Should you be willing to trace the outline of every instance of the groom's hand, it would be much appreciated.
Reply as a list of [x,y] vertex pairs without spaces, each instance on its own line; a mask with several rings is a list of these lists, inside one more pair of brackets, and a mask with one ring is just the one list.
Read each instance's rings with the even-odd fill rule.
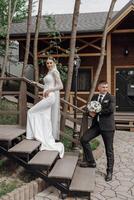
[[96,116],[96,112],[89,112],[89,115],[94,118]]

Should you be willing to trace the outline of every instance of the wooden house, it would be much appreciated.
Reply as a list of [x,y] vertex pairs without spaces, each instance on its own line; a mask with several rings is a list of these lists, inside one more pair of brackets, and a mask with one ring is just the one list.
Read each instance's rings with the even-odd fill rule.
[[[134,0],[132,0],[127,4],[119,11],[114,13],[110,24],[108,30],[108,34],[105,55],[105,59],[103,67],[99,79],[104,79],[108,81],[109,85],[109,89],[112,94],[116,96],[116,107],[117,111],[122,112],[134,112]],[[82,106],[86,101],[94,75],[96,70],[100,55],[102,35],[107,14],[107,12],[100,12],[96,13],[80,13],[79,20],[77,32],[77,40],[76,44],[77,52],[81,59],[81,65],[79,69],[78,86],[78,95],[79,105]],[[53,38],[48,35],[49,30],[44,15],[41,20],[39,39],[38,48],[38,59],[45,59],[47,56],[47,52],[53,48],[53,55],[60,62],[64,65],[68,65],[68,53],[70,42],[72,19],[72,14],[59,14],[54,16],[56,24],[56,29],[60,32],[61,36],[61,40],[60,45],[54,47],[52,44],[50,47],[50,42],[53,42]],[[12,25],[10,37],[13,40],[17,40],[19,43],[19,57],[20,61],[24,61],[24,56],[26,39],[27,25],[26,20],[21,23],[17,23]],[[31,40],[31,46],[30,50],[29,63],[33,63],[33,43],[35,27],[35,23],[36,17],[32,17],[32,27],[31,31],[32,35]],[[72,85],[72,91],[70,95],[70,101],[74,100],[73,99],[73,82]]]

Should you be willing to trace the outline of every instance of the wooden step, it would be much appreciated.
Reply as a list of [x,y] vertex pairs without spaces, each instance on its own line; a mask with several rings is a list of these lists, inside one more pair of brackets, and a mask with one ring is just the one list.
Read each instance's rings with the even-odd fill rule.
[[58,155],[58,152],[56,151],[41,151],[37,153],[28,163],[30,166],[41,167],[47,167],[47,168],[52,166],[52,165],[56,159]]
[[129,130],[130,132],[134,132],[134,124],[116,124],[116,129],[119,130]]
[[37,149],[38,149],[39,145],[40,147],[40,142],[35,140],[29,140],[25,139],[13,147],[9,149],[9,152],[16,153],[21,153],[30,154]]
[[78,156],[74,155],[76,156],[70,155],[65,155],[63,158],[58,160],[53,168],[49,174],[48,177],[53,179],[60,180],[71,180],[76,166],[78,160]]
[[114,112],[115,116],[134,116],[134,112],[115,112],[115,114]]
[[22,128],[17,125],[0,125],[0,146],[8,150],[10,148],[13,146],[14,142],[18,142],[23,139],[22,138],[22,137],[25,133],[25,129]]
[[69,189],[70,191],[74,193],[76,192],[80,194],[80,193],[84,195],[85,193],[85,195],[91,192],[93,192],[95,185],[95,169],[93,168],[82,168],[77,166],[74,173]]
[[25,133],[25,129],[20,128],[19,126],[9,125],[0,125],[0,141],[11,141]]
[[121,128],[119,127],[124,128],[129,128],[127,129],[132,128],[134,128],[134,125],[132,124],[116,124],[117,129],[118,127]]

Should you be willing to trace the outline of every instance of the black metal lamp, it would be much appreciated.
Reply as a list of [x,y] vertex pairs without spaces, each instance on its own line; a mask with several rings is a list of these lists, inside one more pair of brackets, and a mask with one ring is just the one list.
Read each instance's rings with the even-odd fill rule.
[[[78,70],[80,66],[81,62],[81,60],[78,54],[76,54],[74,60],[74,74],[75,82],[74,86],[75,84],[74,91],[74,105],[77,106],[77,98],[78,84]],[[74,139],[78,139],[79,135],[78,136],[77,126],[76,122],[74,122],[74,126],[73,137]],[[77,111],[78,110],[74,109],[74,119],[77,119]],[[77,150],[79,149],[75,143],[73,143],[73,150]]]
[[125,56],[128,56],[129,52],[128,48],[125,48],[123,53],[124,53]]
[[80,66],[81,60],[78,54],[76,54],[74,58],[74,76],[75,80],[74,95],[74,105],[77,106],[77,98],[78,84],[78,70]]

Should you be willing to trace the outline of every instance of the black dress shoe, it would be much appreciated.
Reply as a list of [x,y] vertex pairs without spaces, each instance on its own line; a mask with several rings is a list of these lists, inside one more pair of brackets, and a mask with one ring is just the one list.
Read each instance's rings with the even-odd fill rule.
[[106,180],[107,182],[112,180],[112,172],[108,172],[105,178],[105,182]]
[[92,168],[96,168],[96,163],[94,162],[83,162],[79,164],[79,166],[85,168],[89,167]]

